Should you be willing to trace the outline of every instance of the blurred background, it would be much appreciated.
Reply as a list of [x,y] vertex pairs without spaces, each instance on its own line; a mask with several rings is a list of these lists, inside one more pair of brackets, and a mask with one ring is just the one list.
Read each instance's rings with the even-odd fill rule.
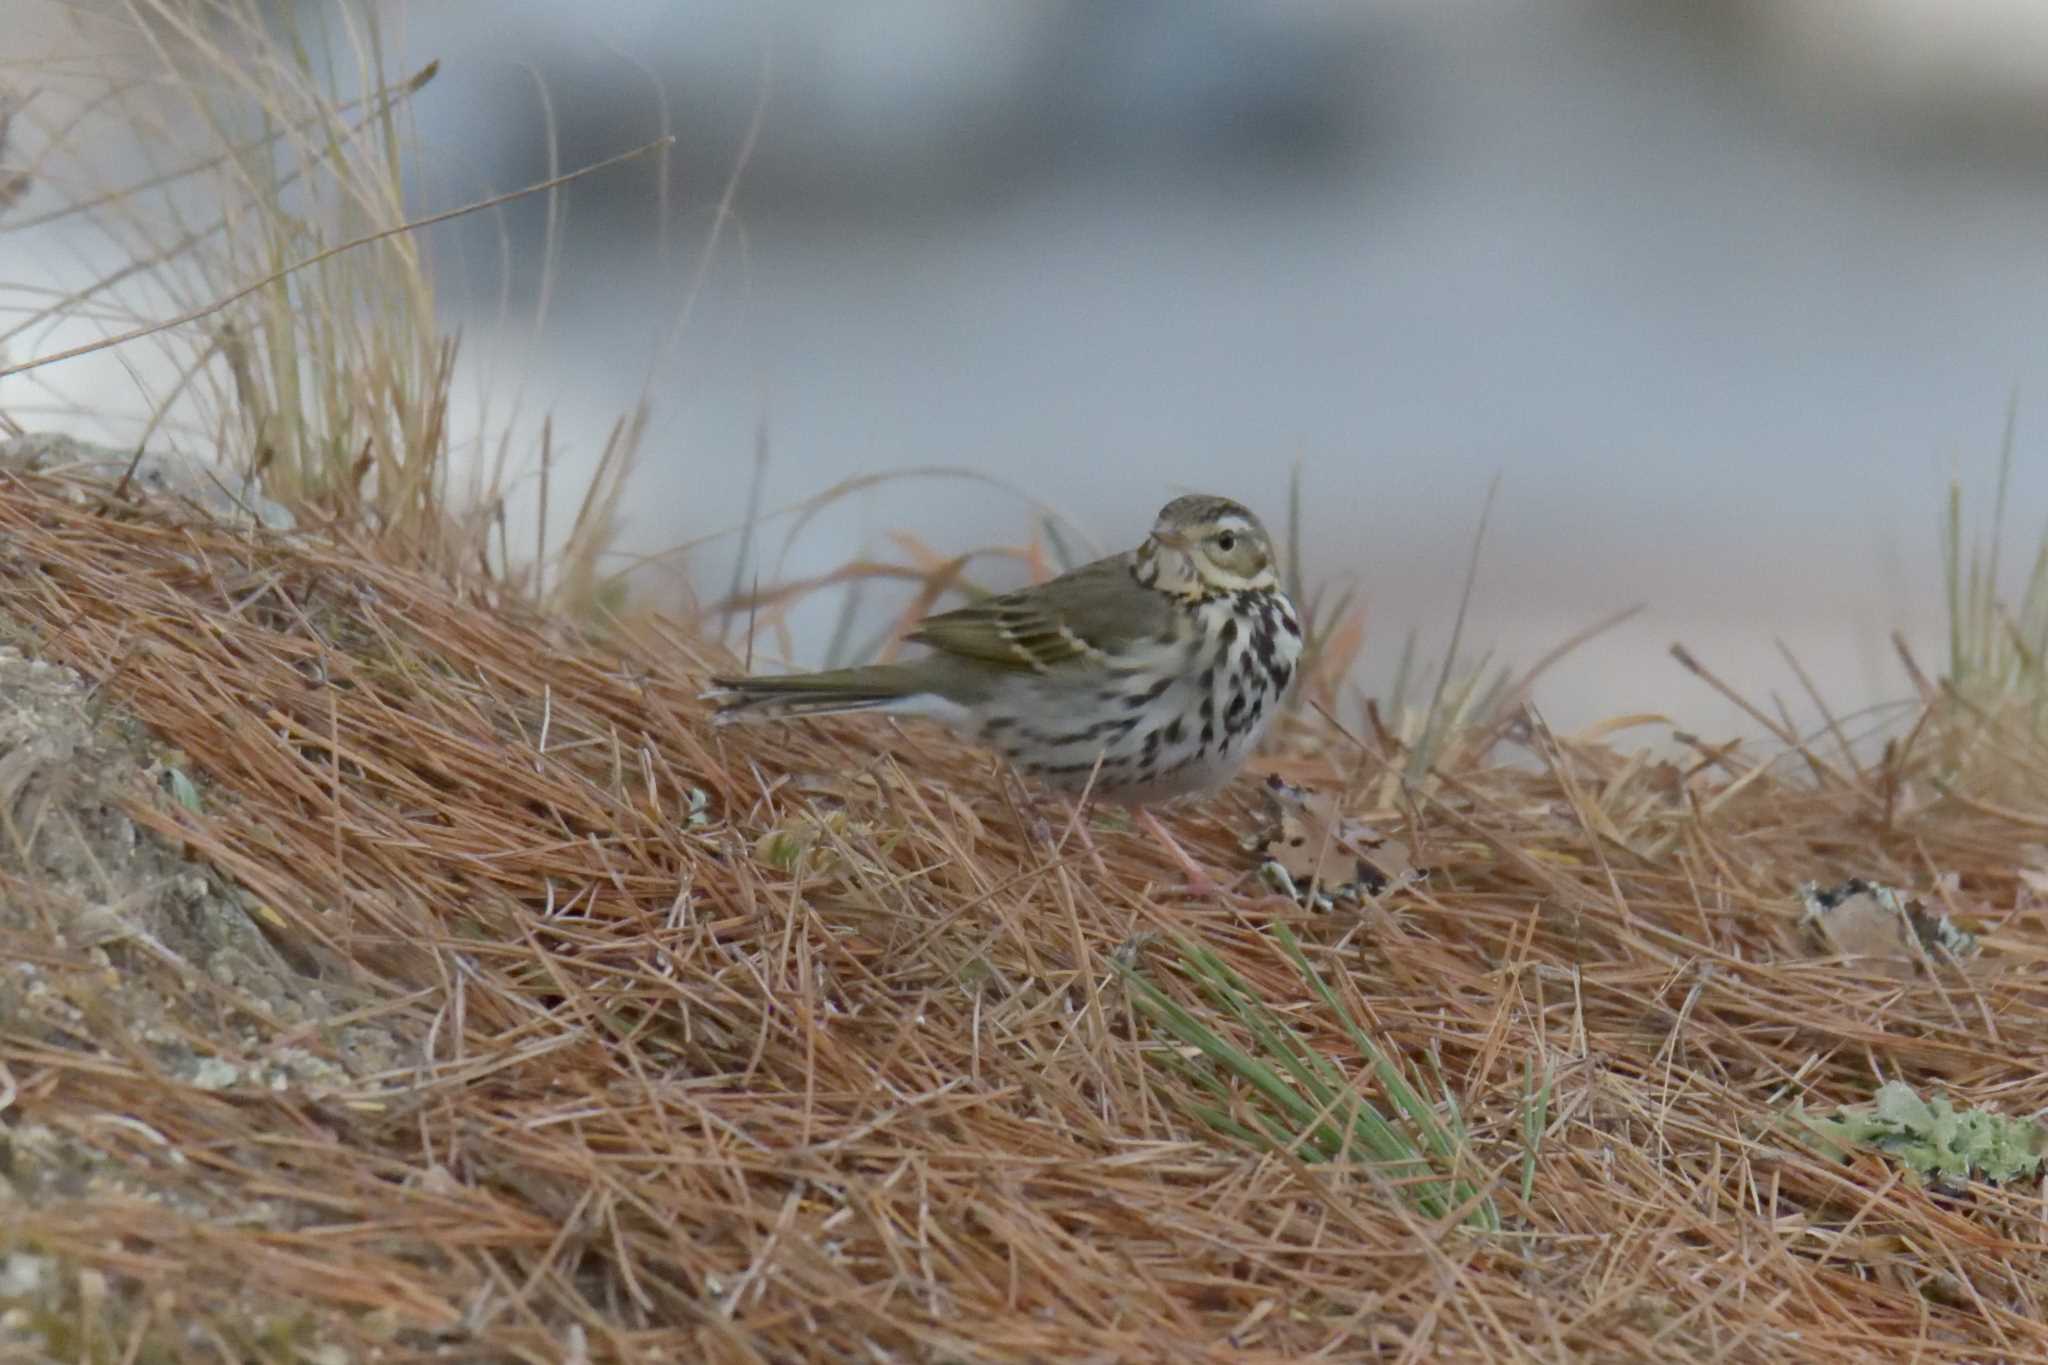
[[[1908,695],[1888,634],[1902,628],[1931,668],[1945,662],[1938,519],[1951,476],[1989,503],[2010,403],[2017,409],[2012,531],[2027,561],[2048,500],[2041,446],[2048,311],[2048,7],[2031,0],[1273,0],[592,0],[397,0],[378,6],[404,70],[438,57],[441,73],[418,99],[417,210],[440,210],[675,133],[675,148],[435,231],[442,308],[497,392],[553,419],[565,479],[644,394],[653,418],[627,509],[625,548],[646,553],[699,541],[658,593],[820,573],[907,530],[944,552],[1027,536],[1037,501],[1062,510],[1095,549],[1133,545],[1161,502],[1188,489],[1232,494],[1284,523],[1290,471],[1300,469],[1310,578],[1359,580],[1370,608],[1363,687],[1384,689],[1411,630],[1426,657],[1445,650],[1489,481],[1501,480],[1481,554],[1464,648],[1526,666],[1578,629],[1636,601],[1648,610],[1555,666],[1536,695],[1559,728],[1649,709],[1713,736],[1757,729],[1666,656],[1675,639],[1745,690],[1814,717],[1775,641],[1787,643],[1841,712]],[[785,545],[786,521],[739,539],[759,450],[771,509],[865,474],[946,466],[1003,481],[909,478],[844,498]],[[820,662],[842,601],[819,598],[791,620],[797,663]],[[877,626],[902,604],[878,593],[860,609]]]

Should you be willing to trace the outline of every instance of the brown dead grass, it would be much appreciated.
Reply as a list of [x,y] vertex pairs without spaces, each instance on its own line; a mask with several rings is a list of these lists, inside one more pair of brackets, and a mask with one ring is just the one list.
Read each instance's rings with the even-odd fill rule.
[[[304,993],[251,991],[139,937],[88,945],[45,888],[9,881],[7,958],[46,988],[34,1010],[0,1015],[0,1186],[41,1192],[5,1209],[0,1278],[19,1248],[62,1261],[70,1285],[35,1325],[64,1359],[303,1359],[317,1345],[381,1359],[903,1360],[1616,1359],[2048,1359],[2041,1186],[1929,1193],[1876,1157],[1838,1166],[1796,1148],[1775,1122],[1796,1099],[1823,1110],[1894,1078],[2018,1114],[2048,1108],[2042,899],[2048,780],[2040,728],[1969,677],[1876,761],[1829,743],[1782,767],[1704,748],[1681,767],[1541,730],[1396,725],[1437,771],[1381,732],[1364,744],[1302,720],[1270,760],[1291,777],[1347,789],[1347,814],[1399,825],[1437,875],[1384,908],[1314,917],[1261,892],[1186,898],[1163,854],[1116,824],[1094,827],[1095,856],[1009,792],[982,755],[932,733],[869,721],[714,734],[694,693],[720,653],[690,629],[656,627],[604,647],[570,636],[520,603],[593,616],[615,482],[587,505],[561,577],[516,579],[491,506],[457,526],[443,497],[449,362],[404,225],[393,109],[417,84],[369,72],[353,105],[266,46],[262,5],[135,5],[136,31],[176,36],[166,73],[195,56],[197,110],[260,108],[331,221],[282,221],[280,183],[227,180],[218,213],[263,248],[156,241],[128,198],[71,200],[136,228],[136,262],[189,264],[181,304],[242,300],[220,330],[186,337],[219,394],[208,445],[359,530],[351,541],[291,545],[68,503],[37,481],[0,482],[0,607],[208,778],[200,814],[137,782],[132,815],[238,880]],[[1457,1099],[1470,1166],[1503,1214],[1499,1235],[1423,1218],[1379,1170],[1240,1148],[1190,1118],[1190,1083],[1116,968],[1129,960],[1222,1035],[1245,1039],[1176,969],[1175,936],[1203,942],[1370,1092],[1357,1047],[1289,965],[1270,930],[1285,923],[1386,1050]],[[1906,979],[1818,957],[1796,927],[1795,884],[1854,874],[1921,890],[1984,932],[1986,957]],[[1205,859],[1230,869],[1250,784],[1175,821]],[[203,1001],[177,1029],[140,1036],[121,995]],[[1973,657],[2011,635],[1983,593]],[[1549,1095],[1524,1195],[1531,1083]],[[368,227],[378,249],[329,256]]]
[[[1262,893],[1186,899],[1163,852],[1112,824],[1056,855],[979,755],[931,732],[862,722],[714,733],[695,694],[713,658],[681,633],[598,649],[501,600],[335,546],[306,548],[69,503],[33,481],[0,484],[1,607],[190,758],[213,792],[202,815],[138,789],[132,813],[253,891],[282,950],[418,1052],[399,1070],[365,1069],[331,1022],[291,1025],[227,995],[254,1048],[309,1048],[353,1074],[345,1089],[195,1088],[113,1038],[0,1038],[15,1117],[70,1132],[150,1183],[156,1198],[101,1185],[9,1217],[8,1233],[141,1298],[154,1325],[217,1320],[238,1293],[302,1304],[308,1333],[384,1359],[889,1360],[1519,1359],[1963,1360],[2048,1358],[2048,1267],[2040,1186],[1931,1194],[1874,1157],[1839,1166],[1795,1148],[1771,1124],[1788,1104],[1860,1101],[1886,1076],[2020,1113],[2048,1106],[2044,907],[2017,875],[2044,822],[1938,793],[1931,726],[1876,766],[1779,777],[1735,755],[1680,770],[1576,739],[1532,739],[1537,766],[1458,761],[1411,817],[1434,878],[1389,910],[1312,917]],[[1111,959],[1134,949],[1153,980],[1212,1017],[1150,934],[1198,937],[1354,1075],[1359,1059],[1266,932],[1282,921],[1391,1052],[1455,1092],[1507,1230],[1491,1237],[1420,1219],[1373,1171],[1239,1149],[1194,1123]],[[1814,956],[1795,928],[1795,883],[1859,874],[1922,889],[1953,872],[1952,906],[1986,932],[1987,959],[1903,983]],[[1302,724],[1279,762],[1293,774],[1388,791],[1386,759]],[[1180,834],[1217,867],[1236,867],[1231,797],[1176,819]],[[1528,1198],[1520,1190],[1528,1077],[1553,1086]],[[793,876],[753,851],[771,830],[816,840]],[[689,828],[691,790],[707,793],[709,823]]]

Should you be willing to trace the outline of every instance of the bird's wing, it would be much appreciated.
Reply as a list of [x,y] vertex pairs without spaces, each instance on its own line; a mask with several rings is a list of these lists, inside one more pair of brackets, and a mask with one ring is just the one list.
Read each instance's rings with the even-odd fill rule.
[[1048,672],[1082,660],[1125,649],[1134,639],[1157,636],[1170,626],[1168,598],[1137,583],[1131,572],[1132,556],[1128,553],[1094,562],[1048,582],[924,619],[908,638],[940,652],[1021,671]]

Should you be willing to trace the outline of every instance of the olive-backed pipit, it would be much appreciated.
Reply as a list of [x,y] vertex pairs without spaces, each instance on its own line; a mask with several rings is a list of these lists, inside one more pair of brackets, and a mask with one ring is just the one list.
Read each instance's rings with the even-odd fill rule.
[[1201,879],[1188,858],[1143,807],[1214,790],[1233,776],[1271,721],[1294,672],[1303,641],[1297,610],[1279,586],[1270,537],[1253,513],[1228,498],[1194,495],[1166,504],[1144,544],[1043,583],[924,619],[908,638],[932,650],[924,659],[803,674],[713,680],[718,722],[872,710],[936,718],[1002,752],[1016,768],[1060,788],[1132,806]]

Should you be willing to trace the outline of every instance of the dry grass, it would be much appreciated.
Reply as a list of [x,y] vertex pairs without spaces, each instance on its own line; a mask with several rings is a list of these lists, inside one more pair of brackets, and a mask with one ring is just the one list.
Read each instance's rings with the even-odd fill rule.
[[[1462,759],[1409,816],[1437,875],[1387,911],[1308,917],[1275,896],[1179,897],[1166,857],[1129,832],[1099,825],[1100,869],[1077,847],[1055,854],[978,755],[931,733],[861,723],[713,733],[694,694],[708,663],[689,638],[596,651],[516,608],[346,548],[298,548],[72,507],[35,485],[0,490],[6,607],[212,780],[204,815],[137,791],[133,813],[253,890],[285,951],[418,1049],[415,1061],[330,1091],[194,1088],[117,1047],[0,1041],[23,1116],[90,1136],[170,1189],[205,1186],[212,1202],[86,1196],[10,1217],[9,1236],[158,1296],[162,1321],[224,1313],[236,1284],[300,1301],[321,1339],[404,1358],[442,1342],[484,1357],[750,1360],[1451,1358],[2018,1359],[2048,1356],[2041,1188],[1929,1193],[1872,1156],[1841,1166],[1796,1149],[1774,1123],[1794,1097],[1826,1109],[1895,1076],[2019,1113],[2048,1106],[2044,907],[2019,875],[2043,822],[1935,789],[1937,717],[1877,766],[1782,778],[1732,754],[1680,769],[1538,732],[1535,768]],[[1239,1145],[1188,1117],[1204,1099],[1117,971],[1125,960],[1223,1035],[1258,1046],[1186,977],[1168,943],[1195,939],[1346,1076],[1377,1092],[1356,1041],[1275,941],[1285,924],[1348,1015],[1463,1115],[1461,1162],[1501,1211],[1498,1234],[1423,1215],[1379,1168]],[[1941,892],[1987,934],[1987,959],[1902,982],[1816,956],[1795,929],[1794,883],[1855,873]],[[1297,726],[1281,765],[1370,792],[1400,759]],[[267,1021],[248,1006],[249,1054],[291,1044],[355,1065],[326,1028]],[[1179,823],[1203,856],[1232,867],[1228,799]],[[220,1212],[221,1189],[292,1212],[240,1222]],[[89,1122],[106,1112],[140,1119],[161,1146]]]
[[[65,247],[34,258],[67,260],[73,278],[63,288],[0,266],[0,390],[11,395],[0,428],[102,421],[122,446],[178,449],[259,477],[264,491],[308,519],[335,521],[451,573],[479,570],[524,581],[530,595],[557,609],[588,613],[617,594],[595,565],[613,537],[618,503],[643,428],[641,415],[621,420],[606,436],[567,525],[548,526],[545,491],[540,526],[509,524],[510,493],[526,477],[546,488],[556,459],[551,427],[471,374],[483,412],[457,411],[458,344],[442,328],[420,228],[561,185],[619,161],[664,150],[665,139],[534,185],[420,216],[408,211],[406,171],[416,160],[410,109],[439,66],[393,71],[377,7],[336,4],[287,20],[266,0],[125,0],[103,7],[61,5],[76,36],[53,57],[0,52],[0,263],[15,240],[66,230]],[[114,422],[108,385],[82,401],[63,386],[64,364],[101,352],[115,355],[145,410],[134,423]]]
[[[296,271],[293,262],[402,225],[394,112],[415,84],[369,72],[353,100],[271,51],[255,0],[140,1],[127,12],[220,140],[278,153],[223,161],[219,204],[172,237],[122,196],[73,207],[133,227],[137,273],[172,272],[118,307],[113,276],[0,334],[18,364],[42,323],[103,307],[109,331],[262,287],[178,337],[183,390],[212,386],[207,418],[166,432],[264,468],[274,493],[332,522],[323,539],[259,542],[12,478],[0,484],[0,608],[205,779],[196,808],[137,782],[131,815],[233,878],[315,1009],[290,1010],[139,939],[87,945],[45,887],[0,883],[30,914],[5,951],[46,985],[36,1026],[0,1014],[0,1176],[23,1164],[27,1131],[62,1134],[69,1165],[44,1197],[8,1208],[0,1252],[28,1249],[66,1268],[36,1327],[65,1359],[306,1359],[316,1346],[383,1359],[897,1360],[1512,1359],[2048,1359],[2042,1187],[1929,1192],[1874,1155],[1838,1165],[1793,1143],[1783,1114],[1866,1099],[1888,1077],[2026,1115],[2048,1108],[2043,687],[2048,571],[2010,619],[1984,578],[1959,587],[1957,679],[1877,758],[1828,739],[1785,766],[1702,745],[1680,765],[1545,731],[1466,686],[1360,740],[1297,716],[1270,765],[1347,792],[1346,810],[1405,830],[1436,875],[1382,907],[1315,917],[1240,877],[1231,896],[1183,897],[1166,856],[1119,825],[1096,824],[1093,856],[965,746],[871,721],[713,733],[694,694],[724,651],[694,629],[648,623],[596,645],[552,623],[609,599],[599,562],[624,455],[582,513],[559,573],[515,575],[495,492],[458,516],[447,489],[449,354],[434,335],[426,273],[401,234]],[[1908,976],[1820,957],[1797,925],[1796,885],[1855,875],[1922,890],[1984,932],[1985,957]],[[199,1003],[177,1046],[233,1064],[234,1084],[201,1084],[126,1024],[119,996],[146,991]],[[1249,784],[1177,820],[1182,839],[1233,872]],[[88,149],[75,131],[15,162],[42,186]],[[1328,692],[1359,637],[1337,598],[1319,686]],[[71,128],[27,91],[38,131]],[[1385,1146],[1353,1098],[1389,1113]],[[371,1024],[405,1060],[359,1045]]]

